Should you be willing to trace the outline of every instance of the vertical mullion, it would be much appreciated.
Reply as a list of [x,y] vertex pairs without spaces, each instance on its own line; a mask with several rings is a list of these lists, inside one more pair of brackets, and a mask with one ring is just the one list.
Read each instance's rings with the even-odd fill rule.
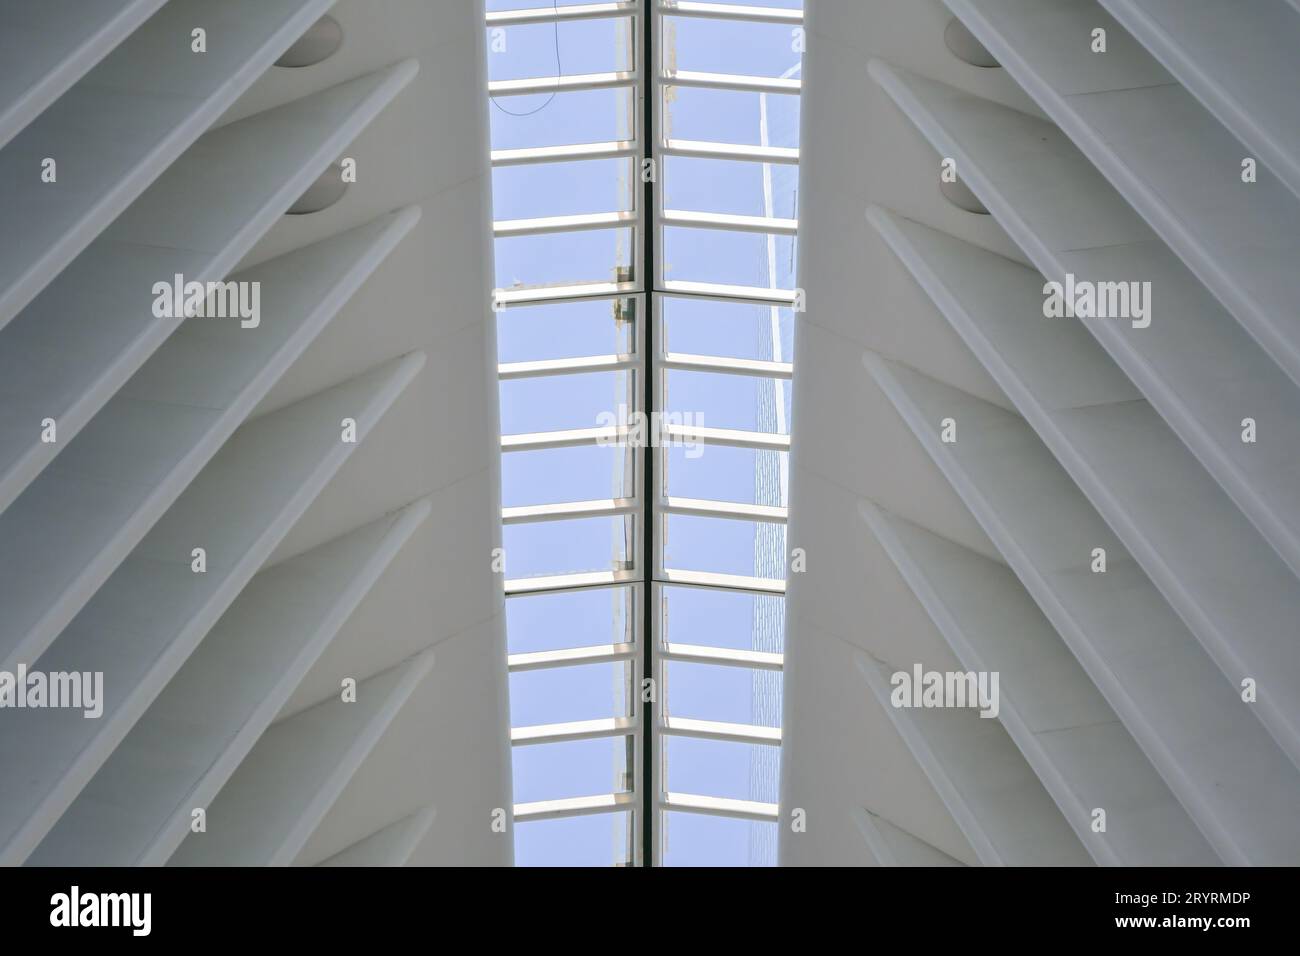
[[[656,156],[658,81],[655,38],[658,22],[654,0],[641,0],[639,23],[641,46],[638,66],[638,89],[642,106],[637,132],[641,149],[641,167],[635,172],[644,179],[639,217],[642,249],[640,279],[645,293],[643,322],[645,343],[642,412],[651,413],[657,400],[656,379],[658,363],[655,357],[658,346],[653,317],[656,309],[656,224],[658,160]],[[642,487],[643,566],[642,677],[654,679],[652,702],[643,702],[639,684],[637,688],[641,739],[641,865],[657,866],[657,793],[660,786],[656,771],[659,684],[655,666],[655,579],[657,536],[655,499],[658,491],[654,449],[648,441],[641,450],[643,478]],[[656,175],[642,176],[647,158]]]

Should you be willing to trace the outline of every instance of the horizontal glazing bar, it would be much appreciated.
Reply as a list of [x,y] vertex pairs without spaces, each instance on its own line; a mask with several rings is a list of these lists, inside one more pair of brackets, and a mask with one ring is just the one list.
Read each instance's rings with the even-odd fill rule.
[[585,664],[614,662],[633,659],[637,653],[636,645],[628,643],[612,644],[508,655],[508,667],[510,672],[517,672]]
[[658,219],[662,225],[680,227],[712,229],[729,231],[791,236],[797,235],[798,220],[786,218],[676,210],[664,210]]
[[667,280],[658,291],[681,296],[691,296],[726,301],[736,301],[779,306],[792,306],[795,302],[795,290],[775,289],[764,287],[740,286],[728,284],[682,280]]
[[639,359],[630,354],[618,355],[606,355],[509,363],[499,364],[498,371],[500,380],[511,380],[543,376],[619,370],[641,367]]
[[666,155],[710,159],[797,165],[799,161],[799,150],[795,148],[745,145],[693,140],[668,139],[660,150]]
[[754,376],[788,380],[793,376],[793,363],[682,353],[666,353],[661,356],[659,364],[662,368]]
[[618,570],[620,571],[602,571],[508,579],[504,583],[505,596],[533,594],[541,592],[577,590],[620,584],[636,583],[642,581],[638,571]]
[[601,19],[627,16],[638,12],[639,4],[635,2],[611,2],[582,5],[568,5],[488,12],[485,17],[488,27],[540,24],[570,20]]
[[588,214],[497,221],[493,224],[494,236],[498,238],[552,234],[604,229],[623,228],[636,224],[639,220],[638,214],[632,211],[619,211]]
[[724,19],[797,25],[803,23],[803,12],[799,10],[787,9],[741,4],[729,4],[706,2],[695,0],[660,0],[657,8],[662,14],[670,16],[687,16],[714,19]]
[[669,496],[662,501],[661,510],[665,513],[731,519],[756,521],[768,523],[785,524],[788,518],[788,511],[785,507]]
[[627,140],[557,146],[535,147],[493,150],[491,154],[491,162],[494,167],[629,157],[641,154],[638,142]]
[[516,823],[626,811],[635,807],[638,799],[634,793],[618,793],[593,796],[561,799],[515,804],[513,814]]
[[668,716],[662,719],[661,730],[668,735],[776,746],[781,744],[781,728]]
[[741,591],[750,593],[784,595],[785,591],[785,582],[781,580],[713,572],[708,572],[680,569],[664,569],[656,580],[669,584]]
[[790,447],[790,436],[771,433],[755,432],[738,429],[716,428],[703,426],[669,423],[661,424],[661,431],[664,439],[680,443],[690,442],[711,445],[720,445],[778,451],[788,451]]
[[567,741],[626,736],[632,734],[636,729],[637,722],[634,718],[616,717],[573,722],[516,727],[511,729],[511,743],[516,746]]
[[676,643],[663,644],[659,655],[661,659],[778,671],[783,670],[783,654],[728,648]]
[[631,87],[635,85],[637,76],[633,71],[612,71],[610,72],[492,81],[488,84],[489,97],[527,95]]
[[639,507],[641,500],[634,498],[619,498],[502,508],[503,523],[507,525],[543,521],[635,514]]
[[660,82],[664,85],[750,92],[798,95],[801,91],[801,80],[793,78],[751,76],[723,73],[678,70],[664,73],[660,76]]
[[779,809],[777,804],[700,795],[668,792],[664,794],[659,803],[661,810],[693,813],[766,822],[775,822],[778,818]]
[[518,307],[543,304],[555,304],[596,299],[607,299],[636,294],[641,291],[639,284],[632,282],[593,282],[556,286],[520,286],[493,290],[493,299],[498,308]]

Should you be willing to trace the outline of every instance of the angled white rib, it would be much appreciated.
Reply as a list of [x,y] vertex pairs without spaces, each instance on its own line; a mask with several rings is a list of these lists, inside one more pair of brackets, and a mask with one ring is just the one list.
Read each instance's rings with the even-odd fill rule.
[[890,718],[980,860],[985,866],[1083,866],[1093,862],[1078,838],[997,719],[982,718],[976,709],[897,708],[891,705],[891,675],[898,669],[859,650],[853,657],[867,685]]
[[[1082,669],[1012,573],[1003,565],[862,501],[861,509],[868,525],[966,670],[999,673],[999,719],[1089,854],[1100,865],[1217,865],[1220,861]],[[1106,830],[1094,833],[1092,813],[1097,807],[1106,811]]]
[[[153,316],[153,283],[182,274],[186,282],[222,280],[324,168],[391,100],[415,74],[415,63],[404,63],[224,126],[202,137],[12,323],[0,332],[0,512],[4,509],[77,434],[180,323],[178,319]],[[40,423],[47,416],[57,421],[58,442],[42,443]],[[177,209],[189,209],[194,215],[178,216]]]
[[[1294,384],[1204,289],[1058,129],[1038,119],[873,60],[868,69],[942,155],[954,157],[966,182],[1045,277],[1060,282],[1069,274],[1091,281],[1149,281],[1152,285],[1153,314],[1150,327],[1141,329],[1113,320],[1087,322],[1087,328],[1293,570],[1300,575],[1300,483],[1296,479],[1296,463],[1300,458],[1300,396]],[[1241,421],[1248,416],[1267,425],[1268,438],[1251,446],[1241,442]]]
[[898,827],[887,820],[862,808],[855,808],[851,813],[852,818],[872,854],[880,866],[909,866],[913,867],[936,866],[963,866],[964,864],[910,833]]
[[172,866],[286,866],[292,863],[348,782],[406,702],[434,666],[433,650],[428,650],[391,669],[358,684],[356,702],[345,702],[334,696],[269,728],[207,808],[207,833],[190,833],[168,863]]
[[1036,271],[875,207],[868,217],[986,368],[1234,684],[1250,676],[1269,686],[1254,710],[1300,767],[1300,659],[1295,652],[1296,621],[1300,620],[1300,582],[1083,328],[1090,320],[1044,318],[1041,276]]
[[[945,0],[948,6],[1075,143],[1295,382],[1300,385],[1300,324],[1295,322],[1295,303],[1300,300],[1300,231],[1300,197],[1262,169],[1253,185],[1241,182],[1242,145],[1093,0]],[[1294,104],[1295,55],[1292,49],[1290,69],[1278,79],[1276,95]],[[1109,46],[1104,57],[1090,52],[1090,32],[1099,26],[1108,30]],[[1180,4],[1178,16],[1191,18]]]
[[[0,328],[6,324],[213,122],[330,6],[333,0],[228,0],[217,6],[202,0],[171,0],[0,150],[0,182],[31,184],[0,193],[0,219],[6,226],[0,241]],[[190,48],[190,31],[200,22],[207,31],[208,52],[198,57]],[[56,158],[58,178],[54,183],[39,182],[44,157]]]
[[[190,831],[192,808],[208,806],[281,709],[290,695],[391,561],[429,513],[429,501],[422,501],[258,573],[166,684],[153,672],[141,693],[162,689],[29,859],[36,865],[101,866],[162,865]],[[153,768],[147,775],[138,771],[145,764]],[[110,677],[122,680],[120,669]]]
[[1179,80],[1188,91],[1300,197],[1300,98],[1293,94],[1300,88],[1300,13],[1283,0],[1264,0],[1242,4],[1226,4],[1218,0],[1100,0],[1101,4]]
[[[10,769],[0,783],[0,864],[21,862],[35,847],[270,554],[358,444],[340,441],[340,419],[356,418],[360,442],[424,364],[423,353],[414,353],[246,424],[227,443],[38,661],[46,671],[104,671],[104,716],[85,721],[78,711],[13,711],[0,724],[0,764]],[[191,571],[191,549],[197,545],[207,549],[207,572]]]
[[[1197,642],[1024,421],[1018,416],[867,352],[863,362],[967,506],[1221,858],[1232,865],[1280,863],[1300,854],[1300,832],[1293,826],[1295,806],[1300,805],[1300,774]],[[941,443],[938,432],[943,417],[955,418],[959,430],[956,443]],[[1107,550],[1107,572],[1089,573],[1093,547]]]
[[[279,310],[291,318],[285,326],[268,317],[269,328],[241,329],[235,319],[196,319],[203,331],[192,332],[141,374],[138,393],[131,384],[118,393],[96,389],[94,399],[108,403],[69,448],[0,515],[0,601],[9,611],[0,622],[0,666],[19,661],[32,662],[193,477],[329,318],[415,221],[417,214],[412,209],[256,268],[239,278],[263,281],[269,317]],[[207,364],[208,396],[196,401],[194,378],[176,375],[173,360],[185,367]],[[225,338],[226,349],[205,345]],[[293,333],[279,341],[283,329]],[[251,341],[256,358],[246,351]]]
[[436,817],[436,807],[429,806],[389,825],[364,838],[318,864],[322,867],[397,867],[406,865],[431,827]]
[[82,0],[0,0],[0,23],[4,23],[4,34],[0,39],[0,148],[35,118],[160,7],[166,0],[102,0],[89,6]]

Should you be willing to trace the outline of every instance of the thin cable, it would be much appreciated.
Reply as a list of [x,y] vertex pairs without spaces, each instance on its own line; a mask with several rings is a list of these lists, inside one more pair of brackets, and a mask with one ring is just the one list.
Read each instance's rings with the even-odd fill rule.
[[[551,104],[558,92],[553,90],[548,99],[535,109],[528,112],[517,113],[502,107],[493,97],[489,97],[494,106],[502,112],[513,117],[526,117],[534,115]],[[553,21],[556,69],[555,75],[558,79],[562,74],[560,51],[558,40],[558,19]],[[553,0],[553,8],[558,14],[558,0]]]

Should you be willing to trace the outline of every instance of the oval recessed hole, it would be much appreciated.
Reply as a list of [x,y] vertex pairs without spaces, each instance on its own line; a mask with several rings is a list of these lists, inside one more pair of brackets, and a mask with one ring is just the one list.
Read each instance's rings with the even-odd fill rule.
[[275,63],[276,67],[299,68],[313,65],[322,61],[333,55],[341,46],[343,39],[342,27],[333,17],[326,15],[318,19]]
[[984,205],[966,185],[959,180],[952,182],[940,181],[940,189],[945,198],[954,205],[968,212],[981,215],[989,215],[989,211]]
[[342,165],[336,162],[326,169],[287,210],[287,215],[304,215],[318,212],[331,206],[338,202],[347,190],[349,184],[342,180]]
[[1000,67],[1000,64],[985,47],[960,20],[955,17],[948,23],[944,33],[945,45],[957,58],[971,65],[982,68]]

